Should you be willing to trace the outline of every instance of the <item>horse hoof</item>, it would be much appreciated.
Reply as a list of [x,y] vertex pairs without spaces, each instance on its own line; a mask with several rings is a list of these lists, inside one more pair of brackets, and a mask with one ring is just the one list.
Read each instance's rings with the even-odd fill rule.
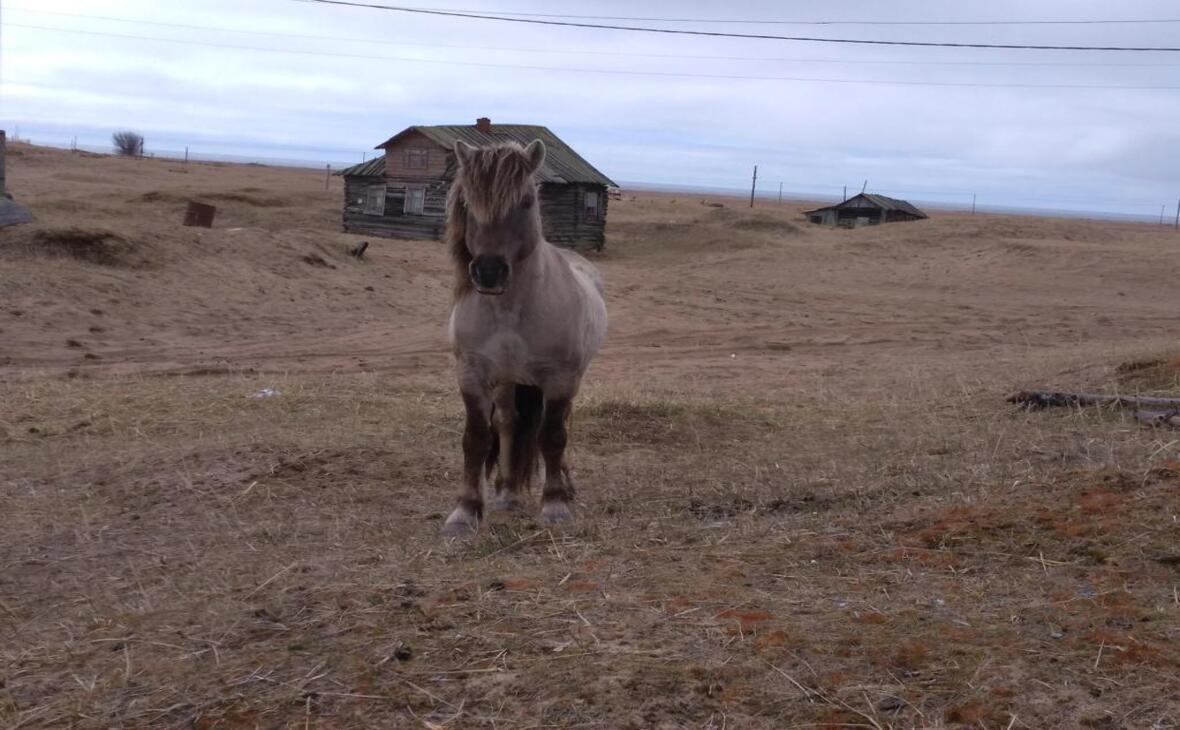
[[541,521],[546,524],[558,524],[571,522],[573,519],[573,515],[568,505],[563,502],[548,502],[543,505],[541,516]]
[[497,496],[491,500],[489,506],[492,511],[503,512],[519,512],[523,510],[523,507],[519,500],[511,496]]
[[460,507],[455,509],[447,519],[442,528],[441,533],[443,537],[467,537],[475,534],[478,528],[479,522],[478,518]]

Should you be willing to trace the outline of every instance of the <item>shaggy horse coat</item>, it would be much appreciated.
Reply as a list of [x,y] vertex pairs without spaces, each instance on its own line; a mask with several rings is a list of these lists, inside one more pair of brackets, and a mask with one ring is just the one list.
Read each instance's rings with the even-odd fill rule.
[[551,523],[571,520],[574,491],[565,459],[571,405],[588,366],[605,338],[607,321],[601,276],[589,262],[572,252],[551,245],[543,239],[535,174],[545,159],[545,146],[538,140],[523,148],[515,143],[477,149],[459,141],[454,148],[459,166],[448,197],[446,239],[455,267],[454,305],[448,329],[466,414],[463,481],[457,505],[442,528],[446,536],[474,533],[484,513],[484,487],[488,477],[496,473],[493,509],[518,509],[518,492],[529,487],[541,456],[544,462],[541,520]]

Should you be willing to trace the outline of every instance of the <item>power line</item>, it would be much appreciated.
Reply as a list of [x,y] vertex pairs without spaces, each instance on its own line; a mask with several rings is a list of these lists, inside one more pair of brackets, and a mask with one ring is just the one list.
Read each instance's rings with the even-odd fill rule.
[[1180,66],[1176,63],[1043,62],[1039,61],[940,61],[765,57],[714,55],[645,53],[621,51],[551,49],[411,42],[341,36],[289,33],[164,22],[132,18],[19,8],[8,8],[14,12],[143,25],[158,27],[307,40],[318,40],[403,47],[435,48],[561,55],[580,55],[687,60],[723,60],[727,61],[867,65],[1013,67],[1112,68],[1175,68]]
[[1094,25],[1117,24],[1122,25],[1180,23],[1180,18],[1132,19],[1070,19],[950,21],[832,20],[732,19],[726,18],[683,18],[628,16],[562,14],[558,13],[535,13],[511,11],[498,11],[446,8],[432,8],[444,12],[470,14],[486,14],[530,18],[556,18],[578,20],[603,20],[649,22],[734,24],[831,26],[836,25],[885,26],[1012,26],[1035,25]]
[[1180,90],[1180,86],[1172,85],[1044,84],[1024,83],[951,82],[868,79],[848,79],[794,76],[774,76],[727,74],[711,74],[533,65],[475,62],[364,54],[350,54],[290,49],[281,49],[191,40],[90,31],[23,24],[6,23],[6,26],[53,32],[217,48],[320,57],[395,61],[438,65],[593,74],[731,80],[802,82],[840,84],[911,86],[918,87],[1008,88],[1082,90]]
[[820,43],[921,47],[1026,50],[1089,51],[1154,52],[1180,52],[1180,47],[1084,46],[1077,45],[997,44],[950,42],[934,42],[833,38],[760,34],[747,34],[713,31],[660,28],[526,18],[470,12],[460,12],[358,2],[351,0],[292,0],[298,2],[361,8],[415,14],[529,24],[636,32],[682,35]]

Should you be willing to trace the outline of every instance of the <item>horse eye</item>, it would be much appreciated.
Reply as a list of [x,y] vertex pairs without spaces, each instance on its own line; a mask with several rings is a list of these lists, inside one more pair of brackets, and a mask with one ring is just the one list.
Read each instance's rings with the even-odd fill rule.
[[522,209],[526,210],[531,209],[534,203],[534,198],[527,198],[522,201],[522,206],[521,204]]

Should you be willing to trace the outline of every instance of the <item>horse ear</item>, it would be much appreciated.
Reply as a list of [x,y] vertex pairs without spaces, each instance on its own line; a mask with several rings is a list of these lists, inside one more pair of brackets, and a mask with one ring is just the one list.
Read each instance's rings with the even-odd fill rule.
[[462,140],[456,140],[453,149],[456,156],[461,166],[465,167],[469,164],[472,157],[476,150],[476,148]]
[[528,144],[524,150],[529,163],[531,173],[535,173],[540,167],[544,161],[546,154],[546,149],[544,144],[540,139],[536,139]]

